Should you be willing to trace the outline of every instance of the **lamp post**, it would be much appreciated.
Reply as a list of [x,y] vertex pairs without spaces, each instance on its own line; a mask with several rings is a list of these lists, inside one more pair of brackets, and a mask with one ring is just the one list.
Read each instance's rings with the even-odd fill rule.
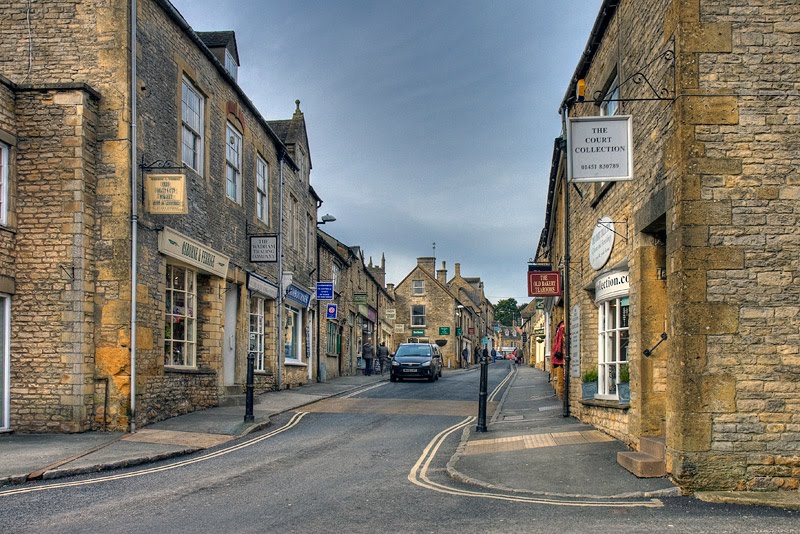
[[[316,318],[317,322],[316,329],[317,336],[316,351],[316,378],[317,382],[322,382],[323,380],[321,369],[320,342],[321,337],[320,326],[321,305],[317,300],[317,309]],[[316,259],[316,281],[320,282],[320,240],[317,234]],[[336,221],[335,217],[329,214],[322,215],[321,221],[316,221],[316,226],[318,227],[327,223]]]

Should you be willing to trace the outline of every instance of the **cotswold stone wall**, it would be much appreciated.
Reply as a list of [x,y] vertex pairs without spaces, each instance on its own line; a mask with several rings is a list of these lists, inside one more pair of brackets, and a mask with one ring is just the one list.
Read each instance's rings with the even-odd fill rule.
[[23,431],[81,431],[92,429],[94,382],[94,288],[95,261],[92,240],[95,231],[96,149],[97,99],[86,90],[19,91],[16,100],[18,151],[16,175],[17,221],[16,260],[16,293],[12,300],[11,420],[14,428]]
[[692,373],[695,379],[684,381],[686,395],[676,403],[686,415],[685,429],[694,428],[693,440],[672,440],[683,446],[672,454],[674,476],[695,486],[743,489],[797,489],[800,482],[800,290],[800,231],[798,227],[800,188],[800,104],[794,75],[800,68],[800,4],[790,2],[702,1],[696,6],[691,3],[681,8],[681,62],[694,68],[682,71],[681,88],[696,95],[681,102],[683,144],[688,150],[683,188],[677,192],[673,220],[685,227],[684,238],[674,252],[675,265],[691,283],[687,290],[674,292],[673,310],[685,319],[675,327],[685,335],[683,346],[693,357],[681,360],[681,373]]

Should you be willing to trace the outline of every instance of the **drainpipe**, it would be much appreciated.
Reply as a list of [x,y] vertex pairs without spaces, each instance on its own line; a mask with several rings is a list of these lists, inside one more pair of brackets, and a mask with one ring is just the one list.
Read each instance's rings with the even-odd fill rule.
[[137,60],[136,56],[137,44],[137,0],[131,0],[130,15],[131,22],[130,39],[131,79],[130,93],[131,103],[130,131],[131,141],[131,168],[130,172],[131,194],[131,316],[130,347],[130,432],[134,433],[136,429],[136,338],[137,316],[137,281],[138,277],[137,266],[138,218],[138,209],[137,182],[138,174],[137,161],[138,157],[137,150]]
[[[570,416],[570,404],[569,400],[571,351],[570,344],[570,293],[569,279],[571,255],[570,250],[570,243],[569,220],[570,215],[569,206],[569,165],[562,178],[563,182],[562,186],[564,195],[564,255],[563,283],[564,301],[564,324],[565,328],[564,337],[564,393],[562,414],[565,418]],[[562,122],[564,139],[568,144],[566,124],[568,116],[568,109],[565,105],[562,109]],[[569,150],[569,145],[565,148]]]
[[277,374],[276,385],[279,391],[282,386],[282,373],[283,345],[284,341],[283,336],[283,324],[282,320],[283,316],[283,298],[284,294],[283,279],[283,192],[284,183],[283,170],[285,153],[282,148],[279,155],[279,217],[277,247],[278,265],[278,274],[277,319],[278,325],[277,338],[277,359],[276,366]]

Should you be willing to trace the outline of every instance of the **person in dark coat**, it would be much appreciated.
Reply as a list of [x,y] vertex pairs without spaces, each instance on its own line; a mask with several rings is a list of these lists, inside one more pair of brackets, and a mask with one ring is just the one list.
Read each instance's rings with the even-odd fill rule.
[[469,364],[469,349],[466,347],[464,347],[461,354],[462,364],[463,368],[467,368]]
[[362,357],[365,361],[365,365],[364,374],[367,376],[371,376],[373,373],[373,364],[375,353],[373,348],[369,341],[368,341],[363,344],[362,351]]
[[388,348],[385,346],[385,342],[381,342],[377,350],[377,357],[380,363],[381,371],[382,376],[387,369],[388,371],[389,361],[390,357]]

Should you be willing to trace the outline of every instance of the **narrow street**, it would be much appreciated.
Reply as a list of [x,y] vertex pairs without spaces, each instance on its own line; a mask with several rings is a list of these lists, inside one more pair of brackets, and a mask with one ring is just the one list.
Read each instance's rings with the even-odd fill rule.
[[[329,399],[283,415],[264,431],[201,454],[138,469],[15,487],[0,492],[0,532],[337,532],[501,532],[528,531],[555,532],[623,530],[627,532],[666,530],[701,532],[764,531],[789,532],[796,527],[796,513],[705,504],[686,497],[650,499],[622,499],[606,505],[557,498],[493,497],[500,494],[453,481],[444,470],[461,437],[460,423],[470,421],[477,408],[478,371],[447,371],[439,382],[383,382],[362,388],[361,392]],[[495,402],[504,391],[496,388],[510,374],[509,362],[491,364],[488,383]]]

